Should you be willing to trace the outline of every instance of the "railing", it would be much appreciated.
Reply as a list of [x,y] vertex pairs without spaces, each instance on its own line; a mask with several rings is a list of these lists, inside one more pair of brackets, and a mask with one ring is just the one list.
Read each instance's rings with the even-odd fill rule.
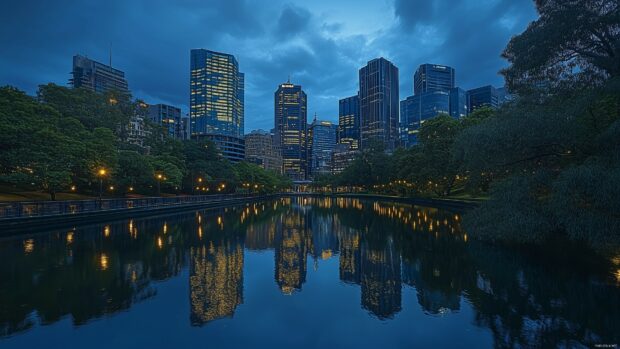
[[154,208],[166,206],[171,206],[228,201],[241,198],[256,198],[260,197],[256,195],[236,194],[230,194],[228,195],[206,195],[163,197],[127,198],[84,200],[54,201],[37,201],[27,202],[23,201],[15,202],[0,202],[0,219],[60,215],[76,214],[88,212],[96,212],[123,209],[142,208]]

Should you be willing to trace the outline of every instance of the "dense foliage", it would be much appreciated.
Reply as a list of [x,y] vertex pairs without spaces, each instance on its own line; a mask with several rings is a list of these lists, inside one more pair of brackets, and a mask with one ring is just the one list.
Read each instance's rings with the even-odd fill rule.
[[[182,142],[167,137],[162,128],[145,121],[146,135],[143,146],[131,141],[129,125],[131,120],[138,112],[141,102],[131,100],[129,96],[114,93],[100,94],[81,89],[71,89],[50,84],[40,86],[36,99],[12,87],[0,87],[0,184],[24,191],[46,191],[53,200],[57,192],[72,190],[84,194],[98,194],[100,184],[104,184],[107,195],[138,194],[157,194],[158,183],[162,193],[229,193],[238,190],[249,191],[249,183],[257,186],[255,192],[268,192],[280,190],[289,185],[288,181],[276,174],[248,164],[239,164],[234,166],[220,156],[214,144],[207,140]],[[98,173],[105,168],[105,174]]]

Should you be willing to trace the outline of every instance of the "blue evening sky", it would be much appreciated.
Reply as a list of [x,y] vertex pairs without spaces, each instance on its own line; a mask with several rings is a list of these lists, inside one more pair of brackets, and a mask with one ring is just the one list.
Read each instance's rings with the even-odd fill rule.
[[133,95],[150,103],[162,102],[180,106],[186,113],[189,99],[189,52],[191,48],[203,48],[234,54],[246,76],[245,99],[246,133],[256,128],[269,129],[273,127],[273,94],[279,84],[291,77],[291,81],[302,85],[308,96],[308,119],[316,113],[320,119],[337,120],[339,99],[357,93],[358,69],[371,59],[382,56],[392,61],[400,70],[400,99],[412,94],[412,75],[419,63],[451,64],[456,70],[457,85],[467,89],[487,84],[504,85],[498,71],[507,63],[499,56],[511,37],[522,32],[537,15],[532,0],[316,0],[312,1],[190,0],[83,0],[21,0],[5,2],[0,13],[0,85],[13,85],[34,95],[39,84],[50,82],[66,85],[70,75],[72,56],[78,53],[106,63],[111,41],[113,49],[113,66],[124,71]]

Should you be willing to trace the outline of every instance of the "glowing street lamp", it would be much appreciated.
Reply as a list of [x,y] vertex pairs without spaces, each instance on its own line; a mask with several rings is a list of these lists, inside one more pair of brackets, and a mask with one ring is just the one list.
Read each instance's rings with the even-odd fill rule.
[[161,196],[161,181],[167,179],[161,173],[157,173],[155,176],[156,180],[157,180],[157,184],[158,196]]
[[107,174],[107,170],[104,168],[100,168],[97,173],[98,176],[100,180],[99,200],[102,200],[103,186],[103,179]]

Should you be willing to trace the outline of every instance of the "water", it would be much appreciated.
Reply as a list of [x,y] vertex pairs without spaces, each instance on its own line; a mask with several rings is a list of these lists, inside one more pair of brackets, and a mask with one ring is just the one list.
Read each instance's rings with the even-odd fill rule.
[[451,212],[408,205],[348,199],[295,199],[284,199],[223,210],[193,212],[55,230],[0,241],[0,348],[166,348],[189,347],[228,348],[406,348],[575,347],[620,343],[620,261],[558,247],[544,253],[501,248],[472,241],[460,227],[460,215]]

